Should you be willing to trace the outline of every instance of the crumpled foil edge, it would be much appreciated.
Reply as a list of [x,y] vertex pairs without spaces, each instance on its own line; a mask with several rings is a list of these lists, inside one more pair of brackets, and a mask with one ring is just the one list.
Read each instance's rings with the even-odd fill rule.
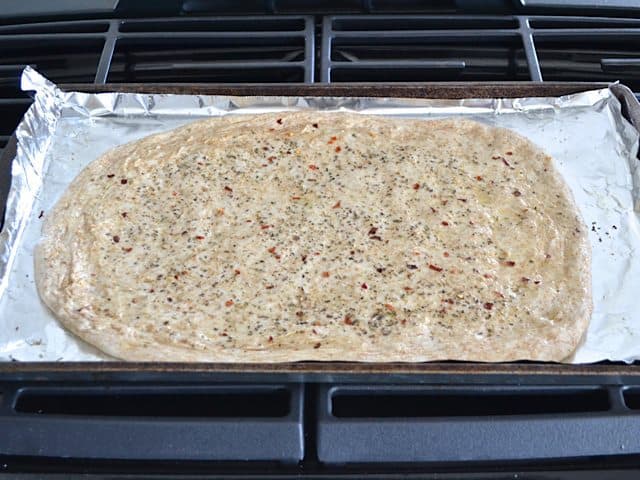
[[[16,248],[29,217],[19,213],[30,211],[43,181],[43,173],[46,169],[46,152],[51,142],[62,108],[60,100],[61,92],[54,84],[28,65],[21,76],[21,87],[23,91],[36,90],[34,102],[28,109],[16,130],[17,144],[16,159],[12,162],[11,173],[11,185],[6,204],[5,218],[15,219],[17,221],[7,221],[0,233],[0,297],[4,294],[8,284],[9,275],[17,250]],[[49,112],[45,116],[41,112]]]

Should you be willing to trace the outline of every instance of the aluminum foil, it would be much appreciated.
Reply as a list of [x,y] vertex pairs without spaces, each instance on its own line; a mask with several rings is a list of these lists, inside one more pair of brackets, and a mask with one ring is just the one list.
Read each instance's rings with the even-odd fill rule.
[[395,117],[436,118],[461,115],[488,124],[513,129],[544,148],[556,161],[557,166],[570,187],[589,230],[593,254],[592,259],[594,310],[587,336],[570,362],[585,363],[607,360],[631,362],[640,358],[640,173],[636,156],[639,134],[622,116],[619,102],[608,88],[556,98],[481,99],[460,100],[332,97],[261,97],[112,93],[93,94],[63,91],[28,66],[22,75],[22,89],[36,91],[35,100],[17,129],[18,148],[12,167],[12,183],[8,201],[4,227],[0,235],[0,361],[95,361],[111,359],[63,329],[39,299],[34,279],[33,250],[40,237],[42,222],[57,200],[80,170],[112,147],[162,131],[169,130],[201,117],[311,109],[355,112]]

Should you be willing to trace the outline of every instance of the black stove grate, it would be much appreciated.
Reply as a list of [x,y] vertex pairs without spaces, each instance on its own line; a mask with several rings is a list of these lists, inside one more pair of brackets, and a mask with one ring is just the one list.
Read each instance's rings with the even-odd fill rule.
[[[429,15],[272,15],[163,18],[159,19],[104,19],[0,25],[0,150],[4,145],[31,102],[18,88],[19,73],[26,63],[32,65],[56,82],[134,83],[165,82],[251,83],[453,81],[532,81],[555,80],[578,81],[622,81],[636,91],[640,90],[640,19],[533,15],[462,15],[437,13]],[[197,2],[186,2],[185,12],[197,12]],[[383,4],[367,6],[384,12]],[[286,2],[278,2],[279,8],[286,10]],[[445,13],[441,4],[436,10]]]
[[558,80],[565,81],[621,81],[636,90],[640,90],[640,20],[583,17],[522,16],[433,15],[339,15],[324,17],[323,28],[321,66],[321,81],[328,82],[372,81],[486,81]]
[[67,21],[0,26],[0,151],[30,104],[29,98],[17,88],[19,76],[24,65],[32,65],[56,83],[143,83],[148,82],[271,83],[313,82],[315,78],[314,59],[314,21],[312,16],[247,16],[243,17],[216,17]]

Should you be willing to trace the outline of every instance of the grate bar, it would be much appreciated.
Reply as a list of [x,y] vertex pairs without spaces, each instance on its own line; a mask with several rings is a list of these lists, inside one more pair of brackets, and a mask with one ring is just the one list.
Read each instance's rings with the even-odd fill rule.
[[106,83],[110,66],[115,49],[119,25],[119,21],[113,21],[109,23],[109,28],[98,64],[95,77],[94,83],[98,84],[102,84]]
[[345,61],[332,61],[333,68],[361,68],[359,67],[369,68],[426,68],[442,70],[463,70],[466,66],[465,62],[461,60],[433,61],[431,60],[387,60],[389,61],[378,60],[374,61],[370,60],[358,60],[357,63]]
[[132,71],[161,71],[174,69],[191,70],[224,68],[227,69],[239,68],[237,69],[248,68],[300,68],[305,66],[305,62],[301,61],[267,61],[226,61],[224,62],[177,62],[167,63],[137,64],[129,69]]
[[381,43],[385,43],[392,39],[437,39],[442,40],[475,38],[480,43],[486,39],[500,39],[513,37],[518,35],[518,29],[495,29],[490,30],[472,29],[454,29],[452,30],[382,30],[360,31],[338,31],[334,32],[335,38],[346,39],[350,39],[355,38],[360,39],[375,40]]
[[310,17],[305,17],[305,30],[306,34],[305,49],[305,55],[304,60],[306,65],[305,69],[304,80],[305,83],[311,83],[315,82],[315,72],[316,68],[315,63],[315,54],[316,50],[315,39],[315,22],[314,18],[309,16]]
[[320,54],[320,81],[324,83],[329,83],[331,80],[330,76],[331,68],[332,46],[333,37],[332,30],[332,26],[334,19],[333,17],[325,16],[322,21],[322,40]]
[[519,17],[520,29],[521,34],[531,80],[538,82],[543,81],[540,65],[534,43],[533,36],[531,31],[529,19],[525,17]]
[[593,40],[594,38],[603,39],[615,38],[618,39],[622,37],[629,40],[637,40],[640,36],[640,28],[622,28],[618,29],[612,28],[605,28],[601,29],[540,29],[533,29],[535,37],[559,40],[569,39],[578,40]]
[[617,73],[624,72],[628,74],[633,73],[640,74],[640,58],[602,58],[600,61],[602,71],[606,73]]

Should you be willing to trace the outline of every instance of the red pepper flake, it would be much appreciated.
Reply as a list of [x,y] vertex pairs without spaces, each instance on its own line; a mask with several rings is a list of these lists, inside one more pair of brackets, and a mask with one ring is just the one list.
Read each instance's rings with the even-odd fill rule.
[[330,276],[330,272],[326,271],[323,271],[325,272],[321,272],[323,273],[321,274],[323,278],[328,278]]
[[337,137],[336,136],[332,136],[328,143],[329,144],[333,144],[337,139]]
[[418,266],[414,264],[407,264],[407,268],[411,270],[415,270],[418,269]]
[[483,180],[483,177],[479,175],[475,177],[476,180],[481,181]]
[[339,201],[335,203],[332,207],[332,209],[336,209],[341,207],[341,201]]
[[552,258],[551,257],[551,255],[547,253],[546,255],[545,253],[545,258],[548,259]]
[[320,252],[314,252],[315,257],[316,256],[319,256],[320,254]]
[[386,303],[385,305],[384,303],[384,307],[388,310],[391,311],[395,311],[395,307],[394,309],[393,305]]
[[510,151],[508,151],[507,150],[506,155],[510,156],[514,154]]
[[122,250],[127,253],[131,252],[134,249],[131,247],[123,247]]
[[233,300],[227,300],[225,303],[226,308],[227,307],[230,307],[234,305],[234,304]]
[[382,241],[382,238],[378,235],[373,235],[369,237],[371,238],[370,239],[376,240],[378,241]]
[[267,160],[269,163],[273,163],[276,158],[275,156],[269,156],[267,159]]
[[457,200],[462,201],[460,202],[466,203],[467,201],[467,199],[465,198],[457,198]]
[[268,250],[269,253],[274,254],[275,254],[276,250],[276,247],[270,247]]
[[437,213],[437,210],[435,208],[431,207],[430,208],[431,212],[433,213]]
[[520,191],[518,190],[514,190],[513,193],[514,196],[519,197],[522,195]]
[[226,186],[225,185],[224,190],[228,192],[233,192],[233,189],[228,186]]
[[491,158],[495,160],[503,158],[501,156],[497,155],[493,155]]
[[537,280],[533,282],[535,283],[534,284],[538,285],[542,282],[538,280]]
[[412,292],[413,290],[413,288],[406,286],[407,287],[403,287],[403,290],[407,292]]
[[315,349],[319,349],[321,347],[321,343],[319,342],[315,344],[313,348]]
[[376,227],[371,227],[368,233],[368,235],[375,235],[377,232],[378,228]]
[[155,291],[155,289],[151,288],[149,291],[149,293],[154,293]]
[[223,332],[219,335],[226,337],[229,335],[225,332]]
[[485,304],[484,302],[484,308],[488,310],[490,310],[492,309],[494,304],[490,302],[486,302]]
[[302,317],[303,316],[303,312],[302,311],[298,311],[294,314],[298,317]]
[[268,151],[269,149],[269,147],[268,146],[264,146],[262,147],[264,151]]
[[494,294],[500,298],[504,298],[504,296],[501,292],[497,291],[494,291]]
[[127,218],[128,213],[126,212],[122,212],[121,215],[123,218]]
[[274,288],[274,285],[269,285],[265,286],[265,289],[270,290]]
[[314,123],[311,125],[315,128],[319,128],[319,127],[318,123]]
[[274,337],[270,336],[269,335],[268,340],[269,343],[273,342],[273,338]]
[[449,223],[447,221],[443,221],[442,220],[441,225],[445,226],[449,226]]
[[269,229],[270,227],[270,225],[268,225],[264,224],[266,225],[262,225],[259,227],[263,230]]
[[41,210],[38,216],[39,219],[43,217],[44,216],[44,212],[45,211]]
[[507,160],[503,158],[501,158],[502,161],[505,166],[510,167],[511,167],[511,166]]
[[335,148],[335,152],[338,153],[340,153],[342,149],[341,148],[340,146],[336,146]]
[[420,184],[418,183],[414,183],[416,184],[413,184],[412,188],[415,190],[418,190],[420,188]]
[[437,266],[433,264],[429,264],[429,269],[439,272],[440,272],[444,269],[441,267]]
[[299,196],[292,196],[291,199],[294,200],[299,200],[302,198]]
[[318,167],[315,165],[313,164],[311,164],[307,167],[311,170],[318,170]]
[[204,240],[205,238],[205,237],[201,235],[198,235],[194,237],[198,240]]
[[531,280],[527,277],[521,277],[521,281],[525,283],[527,283]]
[[[225,212],[224,208],[218,208],[216,211],[216,215],[219,216],[223,216]],[[251,221],[252,220],[247,221],[250,223]]]
[[343,320],[345,324],[349,325],[353,325],[354,323],[353,319],[348,315],[346,315]]
[[362,283],[361,286],[361,288],[366,290],[367,288],[368,290],[368,285],[366,283]]
[[123,184],[123,185],[128,183],[128,180],[126,179],[121,179],[120,183]]
[[382,273],[384,272],[384,268],[380,267],[377,267],[376,270],[378,273]]
[[514,267],[516,263],[517,262],[513,261],[508,260],[510,261],[505,261],[501,262],[502,265],[510,267]]
[[176,196],[179,194],[177,192],[173,191],[172,194],[172,196]]
[[278,118],[276,121],[277,123],[281,125],[283,122],[282,118]]
[[441,303],[448,303],[453,305],[455,303],[453,299],[443,299],[442,298]]
[[174,301],[173,300],[172,297],[167,297],[167,301],[170,302]]
[[303,255],[301,256],[302,262],[306,264],[307,256],[308,255]]
[[443,254],[444,257],[449,257],[450,255],[449,253],[445,251]]
[[404,325],[408,322],[407,321],[406,319],[402,319],[401,322],[402,325]]
[[107,176],[107,178],[112,178],[116,175],[114,174],[109,174],[105,176]]
[[120,241],[120,237],[118,235],[114,235],[113,237],[113,241],[116,243],[118,243]]
[[234,269],[235,276],[236,275],[240,275],[241,271],[238,269]]
[[483,273],[483,277],[487,279],[490,279],[495,278],[490,274],[485,273],[484,275]]

